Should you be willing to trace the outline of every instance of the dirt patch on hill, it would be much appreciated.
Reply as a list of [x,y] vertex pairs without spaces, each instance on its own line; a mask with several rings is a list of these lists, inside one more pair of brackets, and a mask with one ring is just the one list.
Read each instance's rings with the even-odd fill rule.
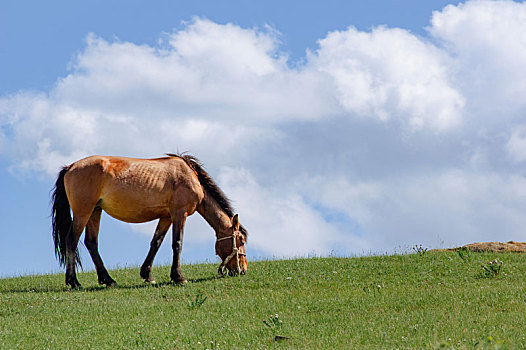
[[510,241],[505,243],[501,242],[485,242],[468,244],[461,247],[446,249],[443,250],[455,251],[460,249],[465,248],[473,252],[511,252],[526,253],[526,242],[518,242]]

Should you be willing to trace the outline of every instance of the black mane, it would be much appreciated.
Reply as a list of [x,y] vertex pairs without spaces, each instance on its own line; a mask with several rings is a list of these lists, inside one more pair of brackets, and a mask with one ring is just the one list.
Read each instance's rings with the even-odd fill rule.
[[[199,181],[201,185],[205,190],[218,204],[223,211],[231,218],[233,217],[235,213],[230,200],[219,187],[212,178],[205,170],[201,162],[195,157],[191,155],[185,154],[172,154],[168,153],[167,155],[171,157],[176,157],[181,159],[185,161],[188,166],[196,172]],[[245,228],[240,224],[240,231],[247,239],[247,232]]]

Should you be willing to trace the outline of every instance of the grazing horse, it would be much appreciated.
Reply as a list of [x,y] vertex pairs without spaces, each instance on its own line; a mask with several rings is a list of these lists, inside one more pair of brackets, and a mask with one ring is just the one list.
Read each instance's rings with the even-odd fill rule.
[[215,249],[222,261],[218,271],[221,275],[228,270],[230,274],[244,274],[248,268],[244,246],[248,233],[239,222],[238,215],[234,213],[229,200],[206,171],[197,159],[189,155],[180,155],[168,154],[167,157],[154,159],[138,159],[108,156],[93,156],[82,159],[62,169],[59,174],[52,195],[52,225],[55,253],[61,265],[66,267],[65,283],[73,288],[81,288],[75,272],[76,265],[81,265],[77,248],[79,239],[85,227],[85,244],[95,265],[99,284],[113,286],[117,284],[109,275],[98,252],[98,237],[101,214],[103,210],[111,216],[124,222],[137,223],[159,219],[146,259],[141,267],[140,275],[145,281],[154,283],[151,273],[154,258],[169,228],[173,226],[173,261],[170,277],[175,283],[187,283],[181,272],[180,259],[185,222],[187,217],[197,211],[215,231],[216,235]]

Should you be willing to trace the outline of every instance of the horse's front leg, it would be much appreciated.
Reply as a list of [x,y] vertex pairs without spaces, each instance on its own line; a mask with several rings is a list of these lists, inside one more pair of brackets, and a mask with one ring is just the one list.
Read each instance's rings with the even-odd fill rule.
[[177,213],[172,219],[173,221],[173,238],[172,242],[173,254],[173,260],[170,277],[173,282],[178,284],[182,284],[187,283],[187,280],[183,277],[180,264],[180,258],[182,249],[182,245],[184,232],[184,228],[187,216],[186,211]]
[[159,221],[153,237],[151,242],[149,251],[145,260],[141,267],[140,276],[144,279],[146,283],[155,283],[155,280],[152,278],[151,273],[152,265],[155,257],[163,241],[166,234],[172,223],[171,218],[161,218]]

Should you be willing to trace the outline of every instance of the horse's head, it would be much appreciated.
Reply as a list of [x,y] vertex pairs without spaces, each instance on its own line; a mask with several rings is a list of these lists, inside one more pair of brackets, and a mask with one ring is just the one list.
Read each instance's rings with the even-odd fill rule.
[[247,263],[245,247],[246,239],[246,230],[240,225],[237,213],[231,220],[232,224],[227,232],[222,233],[223,237],[217,239],[215,244],[216,254],[221,258],[222,262],[218,271],[220,275],[224,275],[224,268],[226,268],[230,275],[245,274],[247,270]]

